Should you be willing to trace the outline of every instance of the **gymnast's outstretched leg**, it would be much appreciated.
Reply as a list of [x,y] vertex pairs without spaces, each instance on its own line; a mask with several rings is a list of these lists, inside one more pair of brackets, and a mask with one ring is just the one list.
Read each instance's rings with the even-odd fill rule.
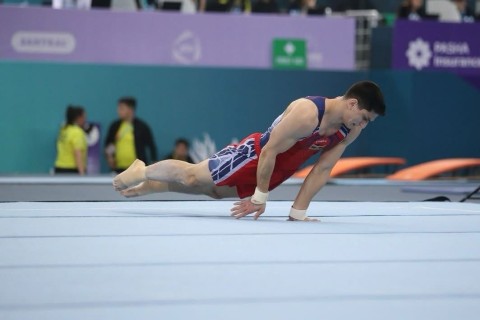
[[113,182],[114,188],[126,197],[133,197],[153,193],[170,191],[191,194],[204,194],[213,198],[238,197],[236,188],[225,186],[219,187],[215,185],[211,176],[208,166],[208,159],[198,164],[190,164],[182,161],[174,160],[167,160],[161,161],[149,166],[145,166],[144,161],[136,160],[127,170],[115,177]]
[[156,193],[168,192],[170,188],[168,182],[163,182],[159,181],[147,180],[137,185],[121,191],[120,192],[122,195],[128,198],[141,196]]

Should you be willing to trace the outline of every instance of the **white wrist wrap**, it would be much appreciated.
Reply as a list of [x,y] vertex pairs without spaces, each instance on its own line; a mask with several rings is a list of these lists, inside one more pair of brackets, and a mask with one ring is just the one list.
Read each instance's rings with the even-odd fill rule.
[[267,202],[268,196],[269,193],[267,191],[266,193],[259,190],[258,187],[255,190],[255,192],[251,198],[251,202],[254,204],[259,205],[265,204]]
[[294,219],[299,220],[304,220],[307,218],[306,211],[308,210],[298,210],[292,207],[290,210],[290,212],[289,216]]

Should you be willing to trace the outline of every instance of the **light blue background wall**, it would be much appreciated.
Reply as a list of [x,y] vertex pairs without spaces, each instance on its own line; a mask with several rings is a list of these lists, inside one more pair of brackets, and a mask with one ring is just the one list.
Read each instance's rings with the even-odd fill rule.
[[374,80],[382,86],[388,104],[387,116],[370,125],[355,144],[348,150],[347,155],[401,156],[407,158],[410,164],[446,157],[480,157],[478,126],[480,115],[480,92],[455,76],[450,74],[383,71],[367,72],[330,72],[187,68],[186,68],[135,66],[0,62],[0,153],[0,173],[46,173],[52,166],[55,155],[55,141],[58,129],[63,119],[65,106],[70,103],[85,105],[90,120],[100,122],[104,130],[116,116],[116,101],[122,95],[134,95],[139,99],[138,116],[151,124],[161,156],[170,150],[175,137],[184,136],[191,139],[208,132],[220,147],[230,142],[233,137],[240,138],[252,132],[263,131],[291,100],[308,95],[340,96],[351,83],[364,79]]

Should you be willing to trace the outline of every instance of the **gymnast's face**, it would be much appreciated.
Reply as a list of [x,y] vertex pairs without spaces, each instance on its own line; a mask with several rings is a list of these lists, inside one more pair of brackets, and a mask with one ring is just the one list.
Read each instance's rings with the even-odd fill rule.
[[354,128],[359,127],[363,129],[371,122],[375,120],[377,116],[374,112],[370,112],[365,109],[360,108],[356,99],[349,99],[347,102],[347,110],[344,116],[344,124],[350,129]]

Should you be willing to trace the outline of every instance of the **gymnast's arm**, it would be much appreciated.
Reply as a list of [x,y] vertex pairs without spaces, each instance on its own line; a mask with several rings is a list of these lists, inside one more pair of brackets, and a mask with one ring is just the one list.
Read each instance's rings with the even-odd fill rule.
[[300,210],[306,210],[315,194],[319,192],[329,179],[331,170],[340,158],[347,146],[357,138],[361,131],[359,128],[351,131],[345,140],[344,140],[331,149],[321,154],[318,160],[304,181],[292,207],[293,209]]
[[[316,106],[312,101],[305,99],[300,99],[293,102],[286,111],[282,119],[271,132],[269,140],[262,149],[259,159],[257,170],[257,187],[254,195],[250,198],[236,202],[231,210],[231,215],[238,219],[255,212],[254,218],[257,219],[265,211],[267,194],[268,195],[270,180],[275,166],[276,156],[280,153],[284,152],[294,145],[300,138],[307,136],[313,131],[318,124],[318,112]],[[255,198],[258,193],[263,194],[263,199],[260,201]]]
[[269,140],[262,149],[259,159],[257,171],[257,188],[264,193],[269,191],[270,180],[274,169],[277,155],[286,151],[294,145],[301,138],[309,135],[315,128],[318,124],[318,112],[316,106],[312,101],[305,99],[300,99],[293,102],[296,103],[289,113],[284,116],[271,132]]

